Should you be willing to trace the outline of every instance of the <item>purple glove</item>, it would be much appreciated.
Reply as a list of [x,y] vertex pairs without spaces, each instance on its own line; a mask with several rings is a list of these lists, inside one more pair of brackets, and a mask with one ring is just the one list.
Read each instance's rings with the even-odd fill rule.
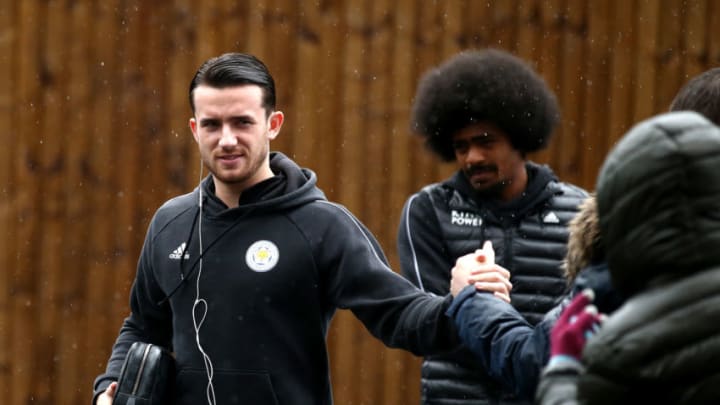
[[551,331],[551,359],[556,361],[561,359],[572,360],[579,362],[583,349],[587,341],[599,328],[604,318],[602,315],[598,314],[597,308],[590,304],[594,298],[594,293],[591,289],[587,289],[575,297],[562,313]]

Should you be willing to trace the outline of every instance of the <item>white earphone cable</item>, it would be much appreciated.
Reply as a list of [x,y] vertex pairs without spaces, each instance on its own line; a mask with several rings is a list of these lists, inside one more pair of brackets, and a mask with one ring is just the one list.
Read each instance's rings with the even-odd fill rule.
[[[215,405],[216,401],[213,383],[213,377],[214,373],[213,366],[211,359],[202,346],[200,342],[200,330],[205,320],[208,310],[208,306],[207,302],[204,298],[200,298],[200,281],[203,269],[203,250],[202,227],[203,205],[202,180],[203,170],[202,158],[200,164],[199,199],[198,237],[199,247],[199,253],[198,272],[196,282],[196,297],[192,307],[192,316],[195,333],[196,344],[202,356],[208,378],[208,384],[206,390],[206,396],[208,405]],[[199,306],[202,314],[199,318],[199,322],[196,316],[196,310]]]

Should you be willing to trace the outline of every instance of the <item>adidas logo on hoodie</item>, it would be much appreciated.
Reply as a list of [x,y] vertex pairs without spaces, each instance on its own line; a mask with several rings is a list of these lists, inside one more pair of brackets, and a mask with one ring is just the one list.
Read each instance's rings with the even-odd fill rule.
[[[172,252],[169,254],[169,258],[175,260],[179,260],[184,257],[182,255],[186,248],[186,243],[184,242]],[[189,253],[185,251],[184,259],[189,259]]]

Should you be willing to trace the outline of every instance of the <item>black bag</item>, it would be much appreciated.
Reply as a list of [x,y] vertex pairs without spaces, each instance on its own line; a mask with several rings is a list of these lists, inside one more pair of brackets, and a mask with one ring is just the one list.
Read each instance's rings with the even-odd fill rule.
[[134,342],[128,352],[121,370],[116,392],[113,401],[113,405],[158,405],[171,403],[172,390],[175,374],[175,361],[171,353],[159,346],[142,342]]

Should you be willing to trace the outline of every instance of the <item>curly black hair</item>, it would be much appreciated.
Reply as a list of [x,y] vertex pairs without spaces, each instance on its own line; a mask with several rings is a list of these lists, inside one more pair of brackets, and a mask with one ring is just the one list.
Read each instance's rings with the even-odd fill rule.
[[461,52],[437,67],[424,74],[419,83],[411,113],[411,131],[425,138],[426,145],[446,162],[456,159],[452,144],[452,137],[456,132],[473,123],[486,122],[494,124],[508,135],[514,148],[523,153],[538,151],[546,146],[559,119],[560,114],[556,97],[543,80],[531,67],[518,57],[497,49]]

